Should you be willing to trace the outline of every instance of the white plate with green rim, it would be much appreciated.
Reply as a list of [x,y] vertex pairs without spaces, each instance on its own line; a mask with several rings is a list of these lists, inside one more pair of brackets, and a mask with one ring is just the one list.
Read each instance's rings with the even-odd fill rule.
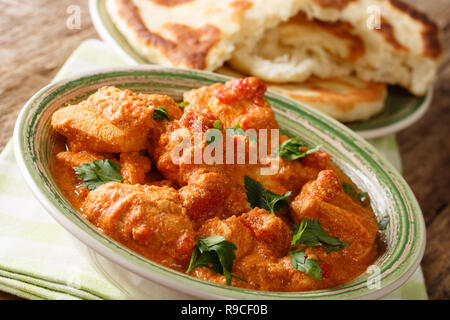
[[[345,124],[350,128],[366,139],[381,137],[400,131],[410,126],[418,120],[424,115],[431,103],[432,97],[432,87],[424,97],[415,96],[400,87],[392,86],[388,86],[388,93],[385,104],[382,112],[366,121],[355,122]],[[127,63],[131,65],[147,64],[151,63],[133,48],[113,23],[105,7],[105,0],[90,0],[90,11],[92,20],[95,27],[101,38],[110,45],[119,56]]]
[[418,97],[411,94],[404,89],[396,86],[388,86],[388,94],[385,103],[384,109],[377,115],[366,121],[363,121],[351,123],[346,123],[347,126],[363,137],[367,139],[375,138],[385,136],[402,130],[412,125],[423,116],[428,109],[432,100],[433,90],[431,87],[424,97]]
[[[382,235],[388,247],[368,271],[349,283],[331,289],[307,292],[264,292],[230,287],[207,282],[167,268],[144,258],[108,237],[82,217],[63,195],[51,175],[49,163],[54,137],[51,130],[50,120],[54,111],[68,104],[80,101],[102,86],[110,85],[142,92],[166,94],[179,101],[186,90],[225,81],[231,78],[222,75],[192,70],[144,66],[105,70],[78,76],[52,84],[42,89],[29,100],[22,110],[16,123],[14,135],[14,149],[17,162],[30,188],[46,210],[68,231],[90,249],[91,256],[106,275],[125,287],[131,288],[128,292],[141,292],[139,298],[160,296],[159,292],[164,292],[164,298],[179,297],[256,299],[333,299],[380,298],[402,285],[417,268],[423,255],[425,243],[425,228],[421,210],[411,190],[399,173],[362,138],[338,122],[312,109],[271,91],[266,94],[283,132],[291,136],[298,136],[308,144],[319,145],[332,156],[333,161],[363,190],[368,192],[378,221],[387,214],[391,220]],[[378,271],[376,286],[371,281],[374,271]]]

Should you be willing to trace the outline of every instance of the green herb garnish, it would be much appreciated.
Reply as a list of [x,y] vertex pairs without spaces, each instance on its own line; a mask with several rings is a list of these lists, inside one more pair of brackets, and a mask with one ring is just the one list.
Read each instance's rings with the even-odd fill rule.
[[368,194],[365,192],[357,192],[354,187],[350,184],[344,182],[342,185],[343,191],[347,194],[353,199],[358,202],[362,205],[364,205],[366,200],[368,199]]
[[181,101],[183,102],[179,102],[178,105],[180,108],[184,108],[189,105],[189,102],[187,101]]
[[220,130],[221,128],[220,122],[219,120],[215,120],[213,124],[213,127],[216,129]]
[[314,278],[320,280],[322,279],[322,271],[319,265],[320,261],[313,259],[308,259],[306,254],[303,252],[306,248],[327,245],[324,249],[326,253],[330,253],[332,251],[338,251],[349,245],[349,244],[329,235],[322,227],[318,219],[309,220],[304,218],[298,226],[294,226],[294,231],[292,237],[291,247],[295,246],[299,244],[304,244],[305,246],[297,250],[288,252],[291,258],[291,264],[295,269],[308,274]]
[[189,266],[186,273],[189,274],[197,267],[202,266],[210,269],[217,273],[222,274],[225,276],[227,284],[230,285],[232,277],[245,281],[247,280],[235,276],[231,274],[233,263],[236,258],[234,251],[238,249],[235,244],[229,241],[226,241],[224,236],[212,236],[208,237],[198,238],[192,254]]
[[321,225],[318,219],[309,220],[305,219],[306,220],[302,220],[299,226],[295,226],[291,246],[294,246],[299,244],[303,244],[305,245],[304,249],[308,247],[314,247],[318,246],[329,245],[329,247],[324,248],[325,252],[337,251],[349,245],[347,242],[344,242],[337,238],[333,237],[326,232]]
[[94,190],[101,185],[110,182],[122,182],[122,177],[119,172],[120,172],[121,165],[118,163],[107,159],[105,160],[93,160],[92,162],[88,162],[84,163],[80,166],[74,167],[75,172],[78,176],[79,179],[85,181],[81,185],[86,187],[90,190]]
[[282,195],[281,195],[265,189],[261,183],[245,175],[244,180],[244,184],[246,191],[248,201],[252,208],[258,207],[270,211],[273,215],[277,211],[283,208],[284,206],[289,205],[289,200],[288,198],[291,194],[290,190]]
[[298,138],[294,137],[284,142],[275,150],[275,154],[287,160],[293,161],[306,156],[312,153],[316,152],[320,150],[320,145],[313,148],[309,149],[305,151],[301,151],[301,148],[307,146]]
[[163,120],[165,119],[170,121],[173,120],[169,115],[167,110],[163,107],[159,107],[161,106],[154,108],[153,119],[156,120]]
[[301,250],[291,251],[290,250],[289,254],[291,258],[291,264],[293,268],[307,274],[316,279],[321,280],[322,278],[322,271],[319,265],[321,263],[317,260],[307,258],[307,255]]
[[305,221],[301,221],[300,225],[294,225],[294,231],[292,235],[291,247],[292,246],[294,246],[300,243],[301,242],[299,242],[303,233],[306,230],[306,226],[307,224],[303,222]]
[[250,143],[255,144],[257,143],[257,136],[252,134],[250,134],[245,131],[241,128],[239,124],[237,124],[231,128],[226,128],[226,134],[230,136],[244,136],[249,137],[249,139]]

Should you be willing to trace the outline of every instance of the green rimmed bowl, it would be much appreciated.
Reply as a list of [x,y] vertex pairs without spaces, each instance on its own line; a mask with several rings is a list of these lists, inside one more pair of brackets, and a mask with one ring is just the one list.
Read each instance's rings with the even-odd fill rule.
[[167,268],[146,259],[106,236],[82,217],[63,195],[51,175],[49,163],[54,138],[51,131],[50,121],[52,113],[62,106],[82,100],[102,86],[110,85],[142,92],[166,94],[180,101],[182,94],[190,89],[225,81],[231,78],[216,74],[182,69],[151,67],[128,67],[78,76],[49,85],[38,92],[25,105],[17,121],[14,134],[14,146],[17,162],[29,186],[37,198],[54,219],[82,243],[86,252],[101,271],[132,298],[227,298],[250,299],[332,299],[379,298],[396,289],[408,279],[419,265],[425,247],[425,228],[420,208],[412,192],[399,173],[366,142],[356,134],[338,122],[310,108],[269,90],[266,96],[274,110],[281,129],[286,134],[299,137],[309,144],[320,145],[331,155],[334,162],[363,190],[368,192],[378,221],[388,214],[390,221],[383,234],[388,248],[363,275],[344,285],[330,289],[306,292],[267,292],[242,289],[219,285],[194,278]]

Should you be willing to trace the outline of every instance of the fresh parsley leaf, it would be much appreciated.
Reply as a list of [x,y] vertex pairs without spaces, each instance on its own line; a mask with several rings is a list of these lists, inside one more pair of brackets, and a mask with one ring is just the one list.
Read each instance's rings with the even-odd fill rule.
[[325,252],[328,253],[340,250],[349,245],[349,244],[329,235],[322,227],[318,219],[309,220],[304,218],[298,226],[294,226],[294,231],[292,237],[291,247],[295,246],[299,244],[304,244],[305,246],[295,251],[290,251],[289,254],[291,258],[291,264],[295,269],[308,274],[312,276],[313,278],[321,280],[322,278],[322,271],[319,265],[320,261],[313,259],[308,259],[306,254],[302,251],[309,247],[323,246],[324,244],[329,246],[324,248]]
[[344,182],[342,185],[343,191],[347,194],[353,199],[358,202],[362,205],[364,205],[366,200],[368,199],[368,194],[365,192],[357,192],[354,187],[350,184]]
[[306,230],[306,222],[305,224],[302,220],[300,223],[300,225],[294,225],[294,231],[292,235],[291,247],[292,246],[294,246],[298,244],[304,231]]
[[81,185],[86,187],[90,190],[94,190],[101,185],[110,182],[122,182],[122,177],[119,172],[120,172],[121,165],[118,163],[107,159],[105,160],[93,160],[92,162],[88,162],[84,163],[80,166],[74,167],[75,172],[78,176],[79,179],[85,181]]
[[307,146],[298,138],[294,137],[284,142],[275,150],[275,154],[287,160],[293,161],[306,156],[312,153],[316,152],[320,150],[320,145],[313,148],[309,149],[305,151],[301,151],[301,148]]
[[378,223],[378,229],[382,231],[385,230],[390,221],[390,219],[389,215],[386,214]]
[[189,102],[187,101],[181,101],[183,102],[179,102],[178,105],[180,108],[184,108],[189,105]]
[[217,273],[224,275],[229,286],[231,283],[231,279],[234,277],[246,282],[246,280],[235,276],[231,274],[233,263],[236,258],[234,251],[238,249],[234,243],[225,240],[225,237],[213,235],[214,236],[198,238],[186,273],[189,274],[197,267],[202,266],[210,269]]
[[244,180],[244,185],[246,190],[247,198],[247,199],[251,206],[253,208],[257,207],[265,209],[266,205],[265,204],[264,193],[265,189],[261,183],[245,175]]
[[214,236],[200,238],[199,244],[200,244],[202,249],[205,250],[210,247],[220,243],[224,241],[226,239],[224,236],[220,236],[212,235]]
[[163,120],[165,119],[170,121],[173,120],[169,115],[167,110],[163,107],[159,107],[161,106],[154,108],[153,119],[156,120]]
[[295,246],[299,244],[304,244],[305,246],[298,250],[289,252],[291,259],[291,265],[296,269],[312,276],[313,278],[321,280],[322,278],[322,271],[319,265],[320,261],[313,259],[308,259],[306,254],[303,252],[306,248],[327,245],[324,249],[327,254],[331,252],[340,250],[349,245],[349,244],[329,235],[322,227],[318,219],[309,220],[304,218],[298,226],[294,226],[294,231],[292,237],[291,247]]
[[290,203],[288,198],[291,194],[290,190],[282,195],[281,195],[265,189],[261,183],[245,175],[244,180],[244,184],[246,191],[248,201],[252,208],[258,207],[270,211],[273,215],[277,211],[281,209]]
[[249,137],[249,139],[250,143],[255,144],[257,144],[257,136],[252,134],[248,133],[241,128],[239,124],[237,124],[231,128],[226,128],[226,134],[232,136],[244,136]]
[[292,193],[289,191],[281,195],[273,192],[269,190],[265,190],[263,194],[264,197],[266,202],[266,205],[270,212],[273,214],[277,211],[283,208],[284,206],[289,205],[289,197]]
[[333,237],[326,232],[321,225],[318,219],[309,220],[305,219],[301,223],[300,225],[295,227],[293,235],[293,239],[291,245],[294,246],[300,244],[304,244],[305,248],[319,246],[328,245],[331,246],[324,249],[328,253],[332,251],[336,251],[348,246],[350,244],[339,239],[334,237]]
[[219,120],[215,120],[213,124],[213,127],[216,129],[220,130],[221,128],[220,122]]
[[301,250],[291,251],[290,250],[289,254],[291,258],[291,264],[294,269],[298,270],[307,274],[316,279],[321,280],[322,278],[322,271],[319,265],[321,263],[317,260],[307,258],[307,255]]

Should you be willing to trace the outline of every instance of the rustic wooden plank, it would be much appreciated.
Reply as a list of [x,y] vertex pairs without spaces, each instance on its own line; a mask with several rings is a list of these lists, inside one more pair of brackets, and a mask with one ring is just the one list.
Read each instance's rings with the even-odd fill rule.
[[[89,17],[87,0],[0,0],[0,94],[0,151],[11,137],[15,120],[21,107],[34,93],[49,82],[70,54],[82,40],[89,38],[98,38]],[[398,135],[400,149],[402,154],[405,178],[411,186],[422,208],[427,225],[427,246],[422,266],[426,279],[429,296],[434,299],[448,299],[450,295],[449,271],[450,259],[442,243],[449,243],[448,233],[450,217],[448,204],[450,200],[450,125],[450,4],[448,0],[407,0],[412,4],[429,14],[443,28],[443,36],[446,53],[439,77],[435,87],[435,94],[432,106],[425,116],[415,124]],[[66,27],[68,16],[67,9],[72,5],[77,5],[81,10],[81,28],[72,30]],[[0,299],[11,296],[0,294]]]
[[428,294],[431,299],[450,299],[450,257],[443,243],[450,243],[449,233],[450,221],[450,116],[450,3],[446,0],[434,0],[428,1],[414,0],[410,2],[428,13],[440,26],[443,31],[443,42],[445,50],[445,55],[440,70],[439,79],[435,86],[433,101],[431,107],[424,117],[412,126],[401,132],[398,136],[398,140],[403,162],[403,175],[413,190],[421,206],[427,226],[427,244],[422,266],[427,286]]
[[450,286],[450,252],[446,244],[450,244],[450,208],[448,205],[444,210],[439,211],[427,226],[427,242],[425,254],[422,264],[423,270],[427,283],[427,288],[430,299],[450,299],[450,294],[449,290]]
[[[0,55],[2,63],[0,65],[0,122],[2,130],[0,130],[0,148],[2,148],[11,137],[15,120],[23,104],[38,90],[51,80],[67,58],[82,40],[98,36],[92,26],[86,1],[60,0],[56,1],[46,0],[32,1],[0,0]],[[72,30],[66,27],[66,22],[69,17],[66,9],[73,4],[79,5],[81,12],[81,29]]]

